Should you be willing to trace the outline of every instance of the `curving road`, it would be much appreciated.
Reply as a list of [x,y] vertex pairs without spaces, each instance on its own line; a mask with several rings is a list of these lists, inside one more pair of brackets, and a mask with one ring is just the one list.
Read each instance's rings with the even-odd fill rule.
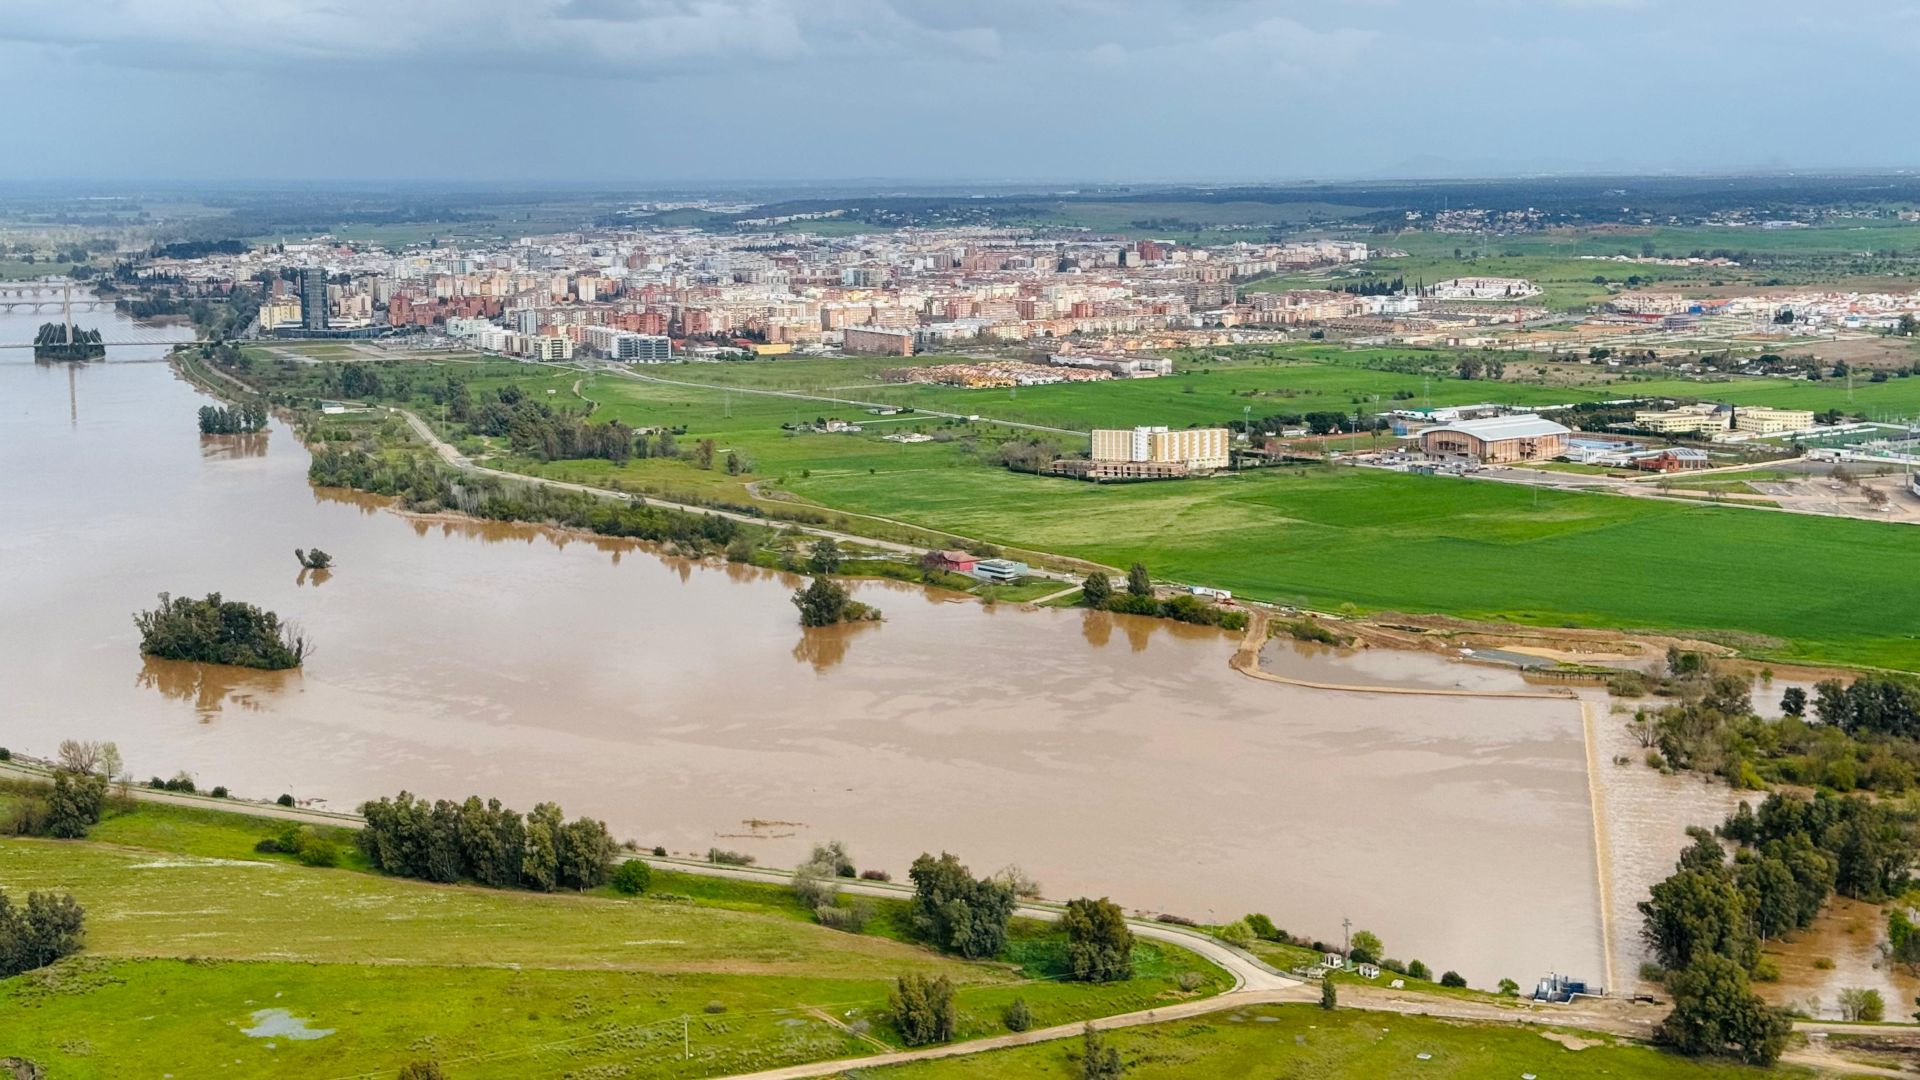
[[[1522,999],[1500,1002],[1425,994],[1417,990],[1348,983],[1341,986],[1341,1007],[1474,1021],[1599,1031],[1645,1041],[1662,1015],[1651,1006],[1610,999],[1559,1006],[1541,1006]],[[1235,982],[1232,988],[1215,996],[1091,1020],[1097,1031],[1167,1022],[1256,1005],[1318,1001],[1319,989],[1285,974],[1244,951],[1195,930],[1141,919],[1128,919],[1134,934],[1190,950],[1225,970]],[[798,1080],[835,1076],[851,1070],[965,1055],[1076,1037],[1089,1025],[1077,1023],[951,1044],[739,1074],[725,1080]],[[353,828],[363,821],[357,814],[135,787],[131,793],[136,800]],[[1815,1037],[1815,1043],[1784,1055],[1783,1061],[1828,1073],[1898,1077],[1912,1074],[1849,1062],[1823,1044],[1825,1034],[1870,1031],[1915,1033],[1915,1025],[1842,1023],[1800,1020],[1795,1030]],[[766,868],[717,866],[693,860],[646,857],[650,865],[682,872],[765,882],[786,882],[788,873]],[[847,894],[899,897],[912,894],[909,885],[849,880],[840,884]],[[45,782],[51,770],[42,764],[17,760],[0,763],[0,777]],[[1015,909],[1023,918],[1058,919],[1064,905],[1034,900]]]
[[[406,409],[386,405],[386,411],[403,417],[415,433],[451,467],[515,482],[533,484],[610,499],[666,508],[694,515],[707,514],[748,524],[794,529],[806,534],[917,557],[927,551],[925,547],[883,540],[774,517],[758,516],[716,508],[679,503],[653,496],[638,496],[595,486],[491,468],[475,462],[441,439],[421,417]],[[1030,566],[1028,575],[1077,584],[1079,579],[1067,573]]]

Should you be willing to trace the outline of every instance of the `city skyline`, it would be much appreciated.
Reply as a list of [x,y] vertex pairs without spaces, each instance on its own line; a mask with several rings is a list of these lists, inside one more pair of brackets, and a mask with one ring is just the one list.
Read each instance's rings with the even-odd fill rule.
[[15,157],[0,179],[556,182],[647,185],[710,182],[831,182],[863,177],[909,182],[1237,182],[1508,175],[1883,169],[1919,165],[1873,119],[1911,109],[1920,93],[1899,60],[1920,36],[1920,5],[1866,4],[1841,21],[1781,2],[1602,0],[1296,3],[1289,0],[979,3],[962,9],[914,0],[577,0],[427,2],[398,11],[364,0],[247,5],[119,0],[87,9],[23,0],[0,32],[0,75],[17,141],[60,151]]

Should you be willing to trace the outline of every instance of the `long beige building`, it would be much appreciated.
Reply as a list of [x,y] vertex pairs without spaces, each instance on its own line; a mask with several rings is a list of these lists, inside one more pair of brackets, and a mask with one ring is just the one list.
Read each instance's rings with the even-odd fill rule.
[[1161,464],[1181,464],[1194,471],[1221,469],[1229,464],[1230,433],[1224,428],[1184,429],[1171,430],[1163,426],[1126,429],[1097,429],[1092,432],[1091,457],[1095,462],[1147,462]]
[[1806,410],[1787,410],[1761,406],[1732,406],[1703,403],[1662,411],[1636,411],[1633,424],[1640,429],[1665,434],[1695,433],[1706,434],[1731,430],[1748,434],[1769,435],[1809,429],[1814,426],[1814,412]]

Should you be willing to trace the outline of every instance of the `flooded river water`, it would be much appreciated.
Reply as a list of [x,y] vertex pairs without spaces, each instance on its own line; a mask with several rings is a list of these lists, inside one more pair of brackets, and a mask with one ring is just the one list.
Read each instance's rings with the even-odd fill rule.
[[[803,634],[779,574],[665,559],[641,548],[516,526],[410,521],[359,495],[310,489],[306,453],[282,426],[245,444],[199,437],[192,414],[205,400],[159,363],[106,362],[72,370],[0,353],[0,744],[44,756],[64,737],[116,740],[136,776],[186,771],[250,797],[289,792],[340,808],[402,787],[431,796],[496,795],[522,808],[544,798],[608,820],[617,835],[687,853],[727,846],[788,866],[815,840],[843,838],[861,863],[901,874],[920,850],[952,849],[982,873],[1017,862],[1053,896],[1109,894],[1127,906],[1220,920],[1258,909],[1291,930],[1337,940],[1343,916],[1385,938],[1390,955],[1458,969],[1479,985],[1556,970],[1600,977],[1603,937],[1583,739],[1575,703],[1322,692],[1249,680],[1227,669],[1234,642],[1214,631],[1079,611],[989,608],[902,586],[860,584],[859,597],[884,609],[884,624]],[[300,673],[263,674],[142,660],[130,614],[160,593],[214,592],[260,604],[300,624],[319,648]],[[320,546],[337,559],[324,581],[301,573],[292,550]],[[1423,671],[1395,662],[1394,681],[1451,683],[1462,669]],[[1314,657],[1297,655],[1288,670],[1310,672]]]

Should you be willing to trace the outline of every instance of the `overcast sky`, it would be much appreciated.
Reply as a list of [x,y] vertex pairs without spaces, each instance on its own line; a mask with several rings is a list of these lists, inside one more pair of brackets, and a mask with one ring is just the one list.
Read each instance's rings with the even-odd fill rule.
[[841,178],[1233,180],[1920,166],[1912,119],[1920,110],[1920,0],[1807,3],[1802,0],[681,0],[5,0],[0,6],[1,178],[604,181],[624,184]]

